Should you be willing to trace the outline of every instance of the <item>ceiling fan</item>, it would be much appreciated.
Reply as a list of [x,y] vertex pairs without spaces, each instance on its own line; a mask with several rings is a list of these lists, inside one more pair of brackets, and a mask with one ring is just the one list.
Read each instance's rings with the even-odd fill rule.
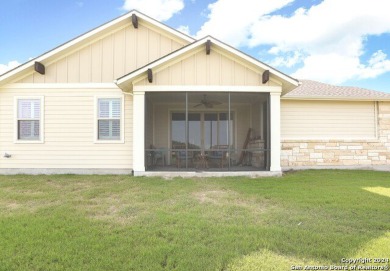
[[216,105],[218,105],[222,104],[221,102],[217,101],[208,100],[207,97],[207,95],[204,95],[202,99],[201,99],[199,104],[195,105],[194,108],[201,107],[199,106],[204,106],[206,108],[212,108]]

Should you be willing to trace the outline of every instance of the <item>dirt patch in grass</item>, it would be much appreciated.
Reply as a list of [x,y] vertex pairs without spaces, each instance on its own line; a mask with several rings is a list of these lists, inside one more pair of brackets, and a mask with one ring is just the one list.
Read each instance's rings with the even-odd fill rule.
[[224,204],[229,197],[231,197],[232,196],[228,194],[233,194],[233,191],[215,190],[210,190],[206,191],[202,191],[194,193],[193,194],[194,198],[198,200],[201,203],[210,203],[219,205],[220,204]]
[[260,200],[241,195],[235,191],[229,190],[202,190],[204,191],[199,191],[192,194],[197,201],[202,204],[211,204],[219,206],[230,206],[241,207],[257,213],[266,211],[273,205],[266,200]]
[[104,221],[122,224],[129,224],[135,221],[140,215],[146,213],[145,209],[137,204],[132,204],[128,200],[112,195],[101,198],[96,198],[88,200],[84,206],[88,216],[92,219],[102,220]]
[[10,203],[9,203],[5,205],[5,208],[11,210],[13,210],[21,208],[22,206],[21,204],[14,202]]
[[6,210],[4,211],[8,213],[23,212],[34,213],[43,208],[53,207],[54,206],[58,205],[59,201],[34,200],[31,200],[23,202],[19,202],[12,200],[6,200],[4,199],[0,201],[0,211],[1,209]]

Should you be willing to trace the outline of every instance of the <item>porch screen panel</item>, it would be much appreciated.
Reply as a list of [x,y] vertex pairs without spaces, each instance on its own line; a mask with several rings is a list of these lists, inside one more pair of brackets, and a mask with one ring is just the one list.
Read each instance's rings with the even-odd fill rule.
[[185,131],[186,127],[186,117],[185,113],[172,113],[171,129],[172,147],[173,149],[177,148],[181,149],[185,148],[186,142],[186,135]]
[[204,117],[204,121],[205,139],[204,138],[205,144],[205,149],[209,149],[213,146],[218,144],[218,114],[216,113],[205,113]]
[[220,113],[218,114],[219,120],[219,134],[218,132],[219,145],[232,145],[233,139],[233,129],[234,131],[233,122],[233,115],[231,112],[230,116],[231,116],[229,120],[228,113]]
[[191,149],[201,149],[201,114],[199,113],[189,113],[188,116],[188,148]]

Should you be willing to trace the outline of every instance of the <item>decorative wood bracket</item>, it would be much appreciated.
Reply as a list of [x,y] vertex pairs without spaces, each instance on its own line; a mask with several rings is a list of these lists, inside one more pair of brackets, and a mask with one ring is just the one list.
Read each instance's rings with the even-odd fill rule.
[[133,27],[137,29],[138,27],[138,19],[136,15],[137,14],[132,14],[132,21]]
[[36,61],[34,64],[34,70],[39,73],[43,75],[45,74],[45,66],[41,63]]
[[211,50],[211,42],[212,41],[208,40],[206,42],[206,55],[209,55]]
[[269,70],[265,70],[262,75],[262,83],[264,84],[268,82],[269,80],[269,76],[270,74]]
[[153,82],[153,74],[152,69],[148,69],[147,72],[148,82],[151,83]]

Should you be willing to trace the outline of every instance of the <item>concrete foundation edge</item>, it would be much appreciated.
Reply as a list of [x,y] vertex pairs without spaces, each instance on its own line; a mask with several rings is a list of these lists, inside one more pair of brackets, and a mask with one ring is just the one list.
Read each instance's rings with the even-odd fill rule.
[[282,171],[301,170],[312,170],[310,169],[319,170],[323,169],[336,170],[363,170],[384,171],[389,171],[390,173],[390,165],[366,166],[368,165],[357,165],[353,166],[300,166],[286,167],[282,167]]
[[196,171],[186,172],[179,172],[175,171],[169,172],[165,171],[161,172],[153,171],[149,171],[139,172],[135,171],[133,176],[145,176],[162,177],[166,178],[183,177],[222,177],[243,176],[255,178],[260,177],[278,177],[282,176],[282,171],[245,171],[235,172],[231,171],[223,172],[205,172],[201,171],[201,172]]
[[55,168],[51,169],[43,168],[20,168],[16,169],[0,169],[0,175],[15,175],[19,174],[36,175],[52,175],[65,174],[88,175],[131,175],[133,171],[130,169],[100,169],[96,168],[92,169],[83,169],[61,168]]

